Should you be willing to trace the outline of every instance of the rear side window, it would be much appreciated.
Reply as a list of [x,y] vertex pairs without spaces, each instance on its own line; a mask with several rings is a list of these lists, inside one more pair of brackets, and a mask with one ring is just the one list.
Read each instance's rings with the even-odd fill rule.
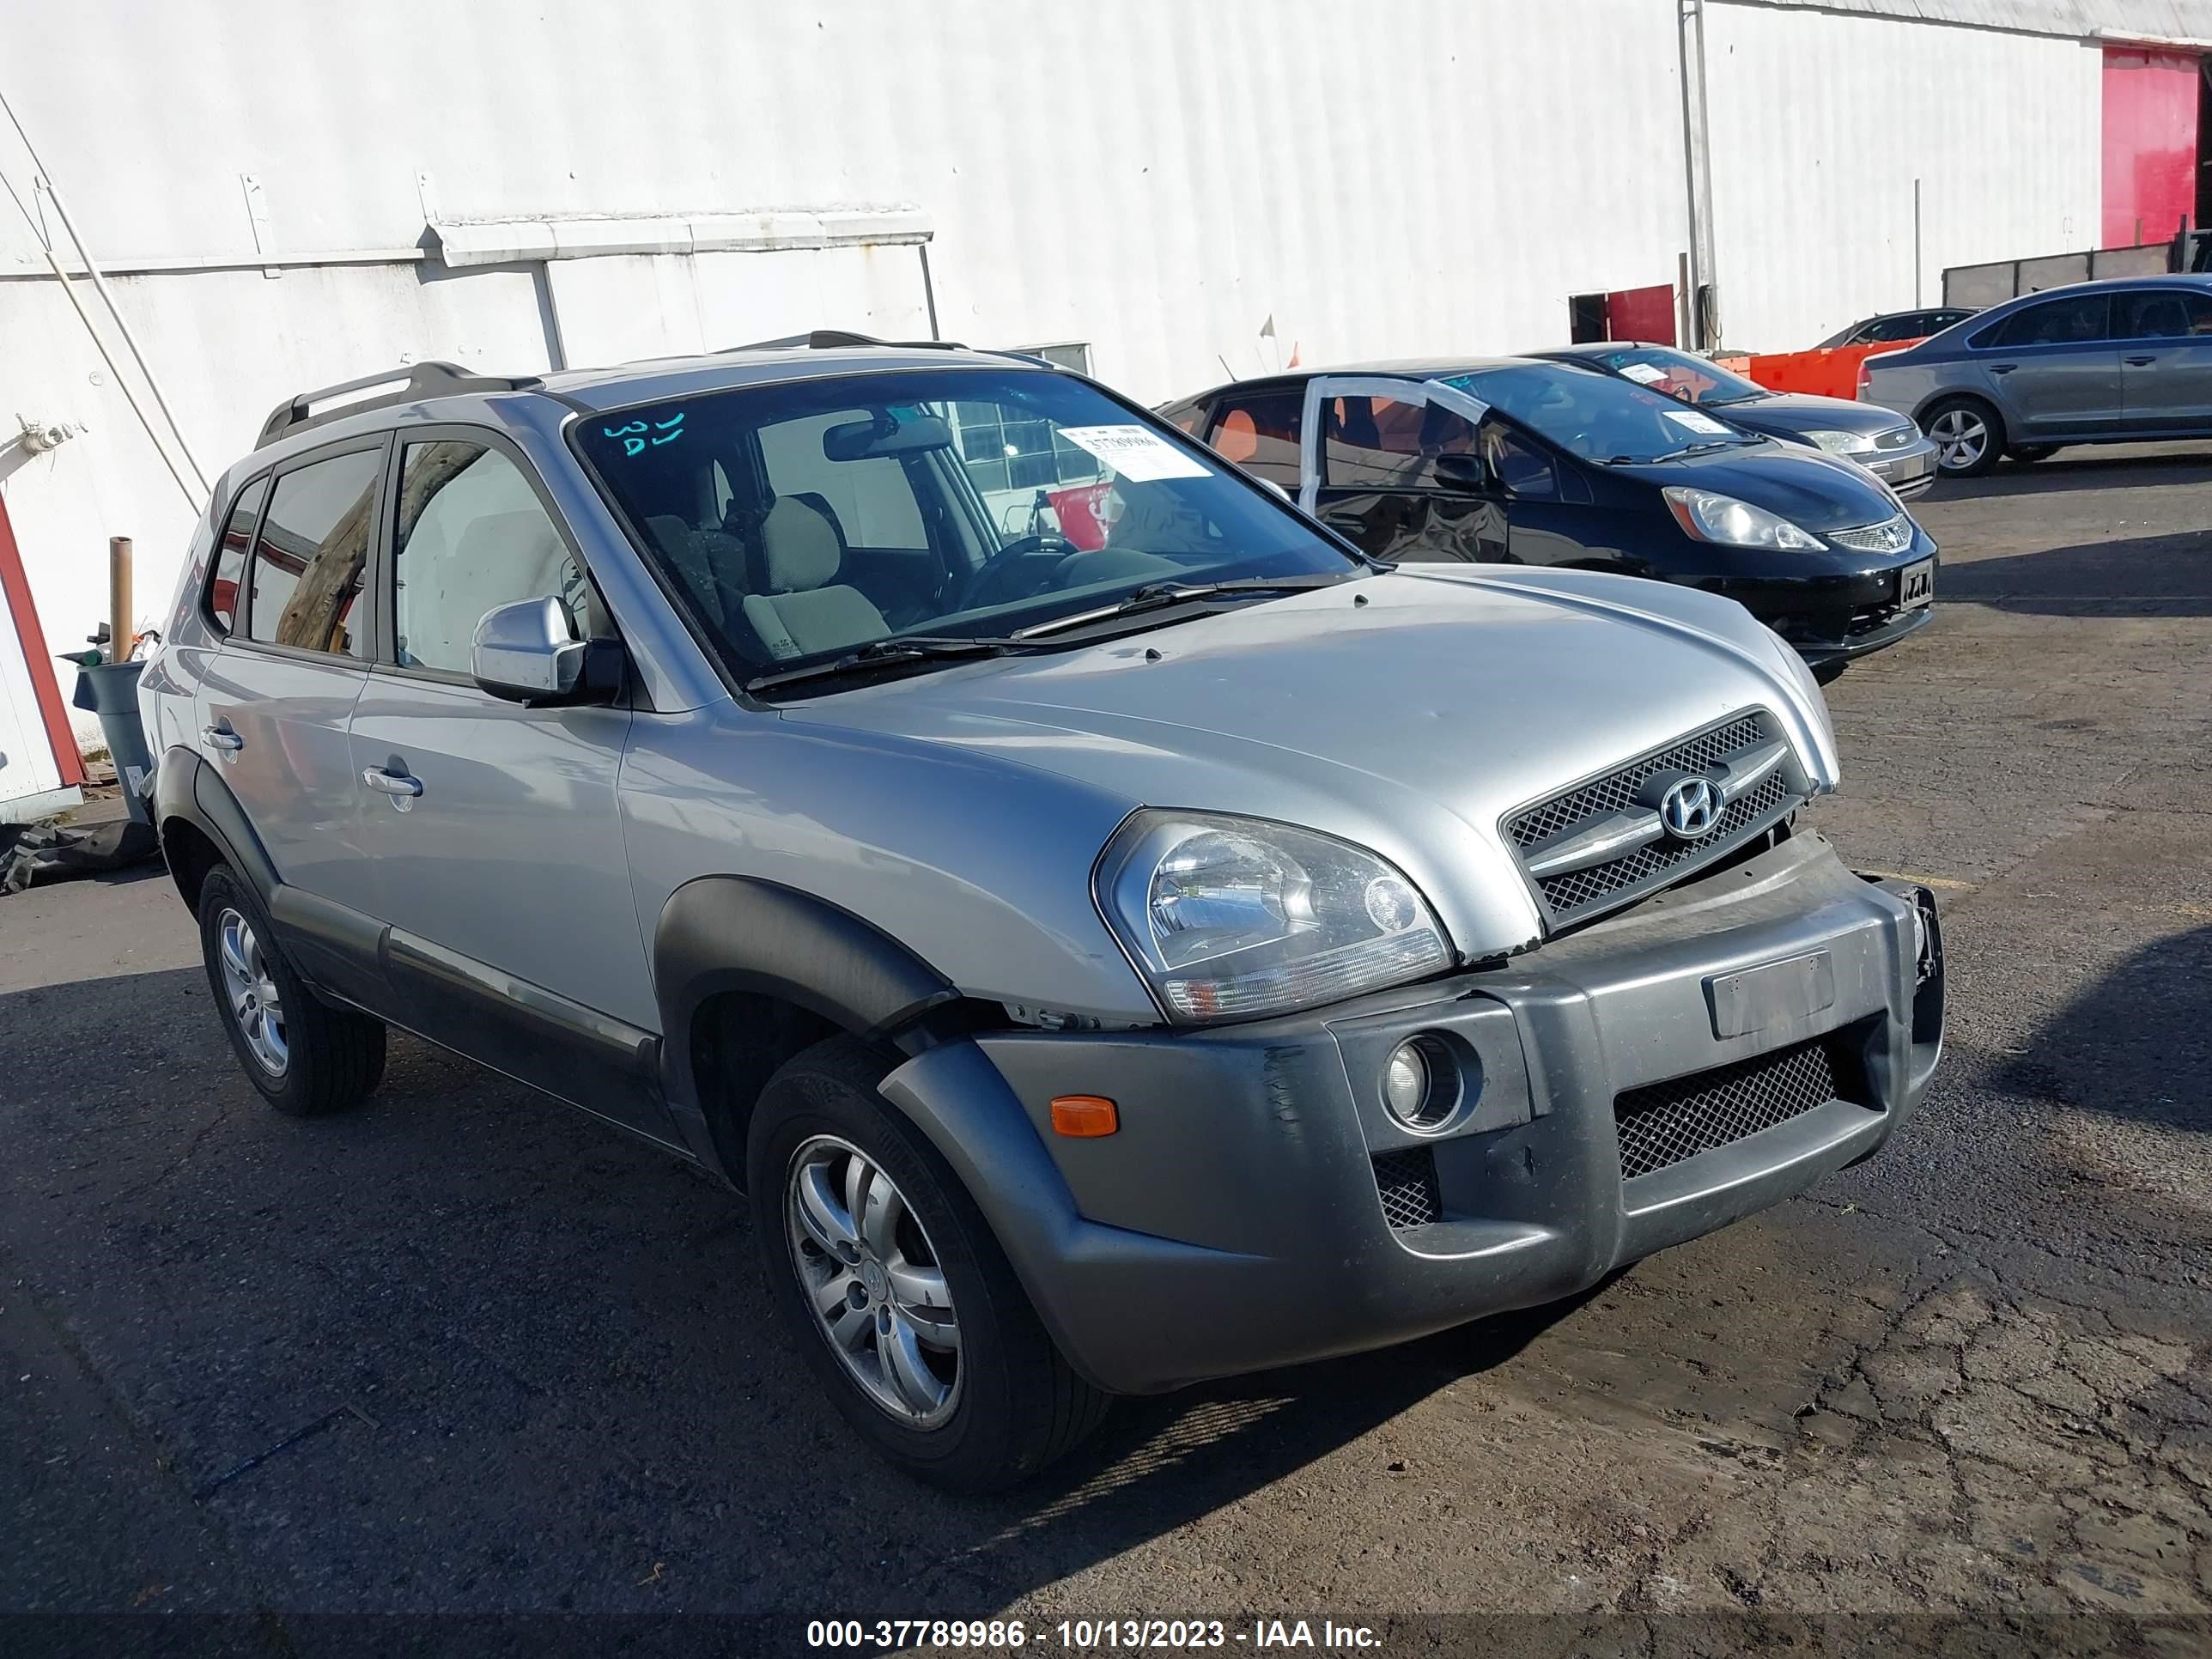
[[526,476],[506,455],[486,446],[459,440],[406,444],[403,450],[396,555],[393,623],[398,664],[465,675],[470,671],[475,629],[487,611],[517,600],[559,596],[584,637],[603,636],[608,630],[590,586]]
[[1241,396],[1232,393],[1223,399],[1207,443],[1225,459],[1295,495],[1298,489],[1304,394],[1302,389]]
[[2024,308],[1974,337],[1978,347],[2003,349],[2100,342],[2113,337],[2109,326],[2109,297],[2102,294],[2051,301]]
[[1333,488],[1418,489],[1433,487],[1432,462],[1438,454],[1476,453],[1473,424],[1457,412],[1423,398],[1398,400],[1379,397],[1345,396],[1325,404],[1323,485]]
[[[852,409],[760,427],[757,439],[771,498],[796,497],[827,518],[849,548],[920,550],[927,547],[927,536],[912,483],[899,460],[884,456],[833,461],[824,451],[824,434],[831,428],[871,419],[867,410]],[[981,446],[971,426],[961,428],[971,454]],[[986,406],[990,413],[979,422],[999,431],[995,406]],[[1053,444],[1048,429],[1040,441],[1042,452],[1048,455]]]
[[2169,339],[2201,338],[2212,334],[2212,295],[2187,290],[2166,289],[2128,294],[2119,297],[2118,336],[2129,339]]
[[244,578],[255,526],[268,492],[268,480],[264,477],[254,480],[240,493],[226,522],[217,546],[208,594],[208,611],[212,619],[225,634],[234,627]]
[[367,644],[357,613],[368,551],[375,487],[382,470],[382,450],[353,451],[279,475],[255,545],[247,621],[248,637],[257,641],[358,659],[366,657]]

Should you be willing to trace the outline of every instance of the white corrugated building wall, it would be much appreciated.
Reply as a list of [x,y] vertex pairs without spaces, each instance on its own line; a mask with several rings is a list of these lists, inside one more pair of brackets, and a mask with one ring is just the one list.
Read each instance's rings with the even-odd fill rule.
[[[15,15],[0,87],[95,257],[209,477],[239,457],[280,398],[415,358],[524,372],[739,343],[820,325],[924,332],[994,345],[1082,344],[1094,373],[1150,402],[1279,364],[1545,345],[1566,337],[1568,295],[1673,283],[1692,243],[1691,161],[1702,131],[1711,185],[1701,209],[1725,338],[1760,348],[1806,345],[1857,316],[1930,299],[1943,265],[2093,245],[2100,210],[2100,74],[2112,41],[2212,37],[2212,0],[1443,0],[1202,7],[1181,0],[733,5],[701,0],[612,8],[576,1],[82,0]],[[161,423],[111,327],[119,371],[105,364],[48,267],[40,234],[72,263],[30,158],[0,121],[0,167],[39,228],[0,201],[0,414],[86,428],[50,453],[0,452],[0,486],[52,649],[71,647],[104,612],[106,537],[137,538],[142,622],[159,620],[198,502],[191,467],[165,431],[180,489],[125,392]],[[1914,264],[1913,179],[1923,180],[1918,268]]]

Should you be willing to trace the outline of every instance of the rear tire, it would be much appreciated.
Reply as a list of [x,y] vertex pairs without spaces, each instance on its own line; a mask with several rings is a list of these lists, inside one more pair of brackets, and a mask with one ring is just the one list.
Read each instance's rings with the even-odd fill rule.
[[380,1082],[385,1061],[386,1030],[380,1020],[320,1001],[284,957],[259,897],[226,866],[216,866],[203,880],[198,904],[205,966],[219,1015],[247,1078],[273,1108],[289,1115],[314,1117],[356,1105]]
[[767,1083],[749,1125],[748,1188],[770,1294],[806,1360],[846,1419],[879,1455],[919,1479],[953,1491],[983,1493],[1018,1484],[1073,1448],[1103,1421],[1110,1397],[1078,1377],[1050,1340],[975,1202],[923,1136],[884,1103],[878,1090],[887,1068],[876,1050],[842,1035],[813,1045],[787,1062]]
[[1961,396],[1943,398],[1927,410],[1921,426],[1937,447],[1939,475],[1947,478],[1971,478],[1985,475],[2004,453],[2003,421],[1993,406],[1978,398]]

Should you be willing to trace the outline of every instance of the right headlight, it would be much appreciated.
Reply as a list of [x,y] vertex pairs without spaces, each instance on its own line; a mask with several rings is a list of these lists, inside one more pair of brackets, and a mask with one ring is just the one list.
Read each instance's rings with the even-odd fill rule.
[[1094,891],[1103,917],[1171,1018],[1185,1024],[1255,1018],[1341,1000],[1442,969],[1452,958],[1442,928],[1424,897],[1402,874],[1375,854],[1331,836],[1271,822],[1224,815],[1146,810],[1131,815],[1109,844],[1097,870]]
[[1802,435],[1805,439],[1824,451],[1841,455],[1850,456],[1873,453],[1877,446],[1870,434],[1828,429],[1806,431]]
[[1766,509],[1734,497],[1701,489],[1668,485],[1662,493],[1671,512],[1686,533],[1696,539],[1724,545],[1787,550],[1820,550],[1824,544],[1800,526]]

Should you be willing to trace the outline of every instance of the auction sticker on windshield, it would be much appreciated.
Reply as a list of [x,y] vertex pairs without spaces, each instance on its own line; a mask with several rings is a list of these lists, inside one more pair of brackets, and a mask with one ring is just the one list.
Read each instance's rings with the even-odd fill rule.
[[1139,483],[1176,477],[1202,477],[1213,476],[1210,470],[1146,427],[1131,424],[1059,428],[1059,435],[1113,468],[1123,478]]
[[1650,364],[1629,362],[1620,366],[1619,372],[1626,377],[1647,386],[1662,383],[1668,378],[1668,372]]
[[1731,429],[1723,422],[1711,416],[1692,410],[1676,411],[1664,411],[1664,417],[1684,429],[1703,435],[1727,435]]

